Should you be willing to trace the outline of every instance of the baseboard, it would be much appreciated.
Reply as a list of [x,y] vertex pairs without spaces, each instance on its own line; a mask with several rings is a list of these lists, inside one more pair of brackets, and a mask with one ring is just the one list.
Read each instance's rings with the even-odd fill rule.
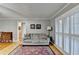
[[21,45],[24,46],[50,46],[48,45]]

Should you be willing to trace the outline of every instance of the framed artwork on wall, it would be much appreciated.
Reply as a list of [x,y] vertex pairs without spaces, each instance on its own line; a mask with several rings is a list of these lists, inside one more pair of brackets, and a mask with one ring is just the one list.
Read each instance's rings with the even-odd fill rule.
[[35,29],[35,24],[30,24],[30,29]]
[[41,29],[41,24],[36,24],[36,29]]

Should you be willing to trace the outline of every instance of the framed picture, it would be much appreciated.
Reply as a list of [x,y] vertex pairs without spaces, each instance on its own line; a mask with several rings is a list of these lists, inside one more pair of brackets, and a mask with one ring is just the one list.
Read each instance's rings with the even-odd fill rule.
[[30,29],[35,29],[35,24],[30,24]]
[[36,29],[41,29],[41,24],[36,24]]

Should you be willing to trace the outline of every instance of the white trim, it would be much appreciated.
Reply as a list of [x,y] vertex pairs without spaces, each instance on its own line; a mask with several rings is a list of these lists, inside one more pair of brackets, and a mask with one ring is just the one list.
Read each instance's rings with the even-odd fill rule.
[[63,10],[71,4],[69,3],[67,4],[61,9],[53,16],[50,18],[53,18]]
[[77,5],[77,6],[68,11],[60,16],[55,19],[64,18],[66,18],[64,17],[70,16],[75,13],[79,12],[79,5]]
[[13,12],[22,18],[23,18],[23,15],[20,13],[16,11],[11,9],[11,8],[6,7],[2,5],[0,5],[0,7],[1,7]]

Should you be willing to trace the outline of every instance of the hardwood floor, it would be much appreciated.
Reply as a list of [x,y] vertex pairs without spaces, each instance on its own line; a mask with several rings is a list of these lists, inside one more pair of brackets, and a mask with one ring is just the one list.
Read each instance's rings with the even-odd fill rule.
[[[0,43],[0,55],[6,55],[10,54],[13,50],[19,46],[17,43]],[[55,55],[62,55],[64,54],[60,52],[54,45],[50,44],[49,46],[52,51],[54,51]]]
[[0,55],[7,55],[15,49],[18,45],[17,43],[0,43]]
[[50,44],[49,46],[52,51],[53,51],[55,55],[65,55],[57,49],[53,44]]
[[0,50],[1,50],[7,47],[11,44],[13,43],[0,43]]

